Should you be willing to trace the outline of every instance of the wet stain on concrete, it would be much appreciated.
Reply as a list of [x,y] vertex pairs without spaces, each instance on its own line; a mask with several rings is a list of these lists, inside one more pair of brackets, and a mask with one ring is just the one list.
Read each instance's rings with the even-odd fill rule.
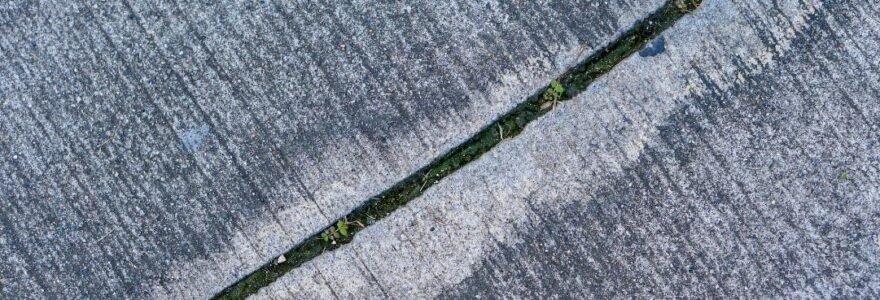
[[184,146],[188,151],[192,152],[196,152],[200,150],[204,145],[205,139],[209,135],[210,131],[210,127],[207,125],[202,125],[191,129],[181,134],[180,138]]
[[665,39],[662,35],[653,40],[641,50],[639,52],[639,56],[644,57],[652,57],[661,54],[665,51]]

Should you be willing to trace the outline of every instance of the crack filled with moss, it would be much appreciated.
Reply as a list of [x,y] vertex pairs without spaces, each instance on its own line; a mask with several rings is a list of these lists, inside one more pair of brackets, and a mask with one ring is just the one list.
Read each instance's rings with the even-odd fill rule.
[[670,0],[657,10],[637,23],[618,38],[554,80],[545,87],[487,126],[463,143],[378,195],[371,198],[340,220],[335,220],[331,225],[308,238],[283,254],[283,259],[274,259],[220,292],[214,299],[244,299],[270,284],[288,272],[323,253],[334,250],[351,241],[357,233],[377,221],[387,216],[421,194],[440,180],[483,155],[504,140],[517,136],[525,129],[526,125],[553,110],[559,102],[570,100],[619,63],[642,48],[682,17],[694,10],[701,4],[702,0]]

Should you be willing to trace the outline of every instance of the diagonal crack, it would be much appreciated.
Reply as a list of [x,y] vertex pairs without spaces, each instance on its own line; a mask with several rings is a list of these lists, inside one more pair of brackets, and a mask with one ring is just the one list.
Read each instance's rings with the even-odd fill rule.
[[504,140],[517,137],[528,124],[554,109],[559,102],[570,100],[588,87],[595,80],[608,72],[619,63],[642,48],[678,20],[698,7],[703,0],[669,0],[660,8],[637,23],[618,38],[566,72],[520,104],[482,129],[466,141],[381,193],[367,200],[364,204],[350,212],[341,220],[335,221],[328,227],[294,246],[284,254],[285,261],[273,259],[214,296],[214,299],[243,299],[270,284],[288,272],[326,252],[334,250],[350,242],[359,231],[385,217],[421,194],[440,180],[483,155]]

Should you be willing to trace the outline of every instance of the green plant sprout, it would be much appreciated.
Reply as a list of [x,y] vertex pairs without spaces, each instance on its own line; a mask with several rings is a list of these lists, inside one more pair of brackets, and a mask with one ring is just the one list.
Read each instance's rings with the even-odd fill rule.
[[350,222],[345,219],[342,219],[337,221],[335,225],[333,225],[326,229],[321,233],[320,237],[324,242],[328,242],[335,245],[339,239],[350,237],[350,225],[357,225],[361,227],[361,228],[365,227],[361,222],[357,221]]
[[564,94],[565,88],[559,81],[555,80],[550,82],[550,87],[544,92],[543,97],[544,102],[541,106],[542,110],[552,106],[552,108],[555,108],[557,104]]

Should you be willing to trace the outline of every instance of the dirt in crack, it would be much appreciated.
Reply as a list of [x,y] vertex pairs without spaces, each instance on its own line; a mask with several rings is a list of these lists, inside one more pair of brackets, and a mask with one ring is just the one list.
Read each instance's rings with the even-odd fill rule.
[[553,110],[558,103],[571,99],[589,86],[594,80],[610,71],[617,64],[638,51],[682,17],[699,6],[703,0],[671,0],[647,17],[641,20],[617,39],[568,71],[535,94],[455,148],[375,197],[371,198],[340,220],[334,221],[331,225],[310,237],[283,254],[284,259],[273,259],[258,269],[222,291],[213,299],[243,299],[270,284],[288,272],[323,253],[334,250],[351,241],[357,233],[377,221],[389,215],[398,208],[419,196],[438,181],[481,156],[505,139],[513,138],[522,132],[527,124]]

